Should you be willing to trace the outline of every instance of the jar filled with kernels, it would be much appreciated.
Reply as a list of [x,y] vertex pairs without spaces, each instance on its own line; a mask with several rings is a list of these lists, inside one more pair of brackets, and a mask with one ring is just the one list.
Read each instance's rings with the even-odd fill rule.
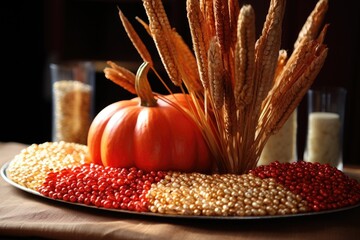
[[93,118],[94,104],[95,69],[91,62],[69,62],[71,63],[55,64],[50,64],[51,75],[53,111],[52,136],[52,141],[56,142],[59,141],[72,142],[82,144],[86,144],[88,131]]

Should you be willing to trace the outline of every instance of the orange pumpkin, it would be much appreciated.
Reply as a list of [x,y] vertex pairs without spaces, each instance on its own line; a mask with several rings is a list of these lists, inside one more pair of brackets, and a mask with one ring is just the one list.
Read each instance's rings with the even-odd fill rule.
[[182,109],[192,101],[187,94],[177,94],[169,95],[156,99],[150,89],[147,80],[142,79],[142,83],[136,80],[138,97],[133,99],[121,101],[111,104],[98,113],[91,124],[88,136],[88,146],[91,159],[95,163],[113,167],[136,167],[147,171],[154,170],[170,170],[188,172],[194,171],[199,172],[206,172],[210,171],[212,164],[212,155],[200,129],[193,119]]

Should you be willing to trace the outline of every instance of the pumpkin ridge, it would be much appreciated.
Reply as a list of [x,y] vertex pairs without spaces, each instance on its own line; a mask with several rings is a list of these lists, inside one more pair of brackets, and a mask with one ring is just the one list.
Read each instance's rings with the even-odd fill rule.
[[137,117],[135,126],[134,131],[134,160],[135,166],[141,169],[146,170],[162,170],[163,163],[166,159],[171,157],[167,152],[169,140],[167,140],[167,136],[170,133],[164,133],[165,130],[169,131],[169,127],[166,122],[164,116],[164,107],[160,103],[157,107],[142,107]]
[[[104,130],[101,142],[101,156],[102,162],[104,166],[119,167],[133,167],[132,160],[132,151],[133,144],[129,141],[129,137],[134,131],[134,127],[131,120],[136,115],[138,110],[137,105],[121,109],[112,116]],[[121,125],[121,128],[115,127]]]

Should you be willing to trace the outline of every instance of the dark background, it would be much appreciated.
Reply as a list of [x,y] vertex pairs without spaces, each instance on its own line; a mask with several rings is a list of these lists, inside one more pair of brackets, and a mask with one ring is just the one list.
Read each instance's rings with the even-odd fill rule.
[[[118,16],[119,6],[134,26],[151,52],[157,57],[153,43],[135,18],[137,16],[148,22],[140,0],[120,0],[116,1],[104,0],[40,0],[32,1],[21,0],[17,1],[3,1],[0,8],[1,45],[0,123],[0,141],[15,141],[29,144],[51,141],[51,99],[48,66],[49,62],[58,62],[70,60],[93,60],[97,67],[96,81],[95,112],[115,101],[134,97],[104,77],[102,70],[106,60],[117,61],[135,72],[137,67],[141,64],[141,59],[125,33]],[[359,36],[359,14],[360,10],[355,1],[329,0],[329,9],[326,16],[325,22],[330,24],[325,41],[329,48],[328,58],[312,87],[331,86],[344,87],[347,91],[344,137],[344,164],[360,164],[359,139],[360,105]],[[288,0],[283,26],[282,47],[290,51],[300,29],[317,2],[316,0],[294,1]],[[163,0],[171,23],[190,45],[190,40],[185,9],[185,0]],[[298,107],[298,155],[302,157],[306,128],[306,98]],[[269,1],[240,0],[240,4],[249,3],[255,8],[258,35],[260,33],[268,7]],[[161,91],[161,87],[154,85],[153,89]]]

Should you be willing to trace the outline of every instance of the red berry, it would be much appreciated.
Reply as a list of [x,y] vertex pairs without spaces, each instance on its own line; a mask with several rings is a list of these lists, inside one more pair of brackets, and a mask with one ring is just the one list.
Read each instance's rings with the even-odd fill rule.
[[273,178],[291,191],[301,196],[306,200],[313,211],[318,211],[343,207],[356,204],[360,199],[360,183],[353,179],[351,179],[338,169],[327,164],[313,163],[301,161],[291,163],[284,163],[274,162],[265,166],[259,166],[249,172],[261,178]]
[[106,167],[94,164],[83,164],[83,165],[71,168],[64,169],[58,172],[50,172],[47,176],[44,183],[39,189],[40,194],[56,199],[61,199],[65,201],[76,202],[99,207],[141,211],[148,211],[147,207],[148,203],[145,197],[147,191],[151,188],[151,184],[164,178],[165,173],[159,171],[145,172],[143,170],[135,168],[118,168]]

